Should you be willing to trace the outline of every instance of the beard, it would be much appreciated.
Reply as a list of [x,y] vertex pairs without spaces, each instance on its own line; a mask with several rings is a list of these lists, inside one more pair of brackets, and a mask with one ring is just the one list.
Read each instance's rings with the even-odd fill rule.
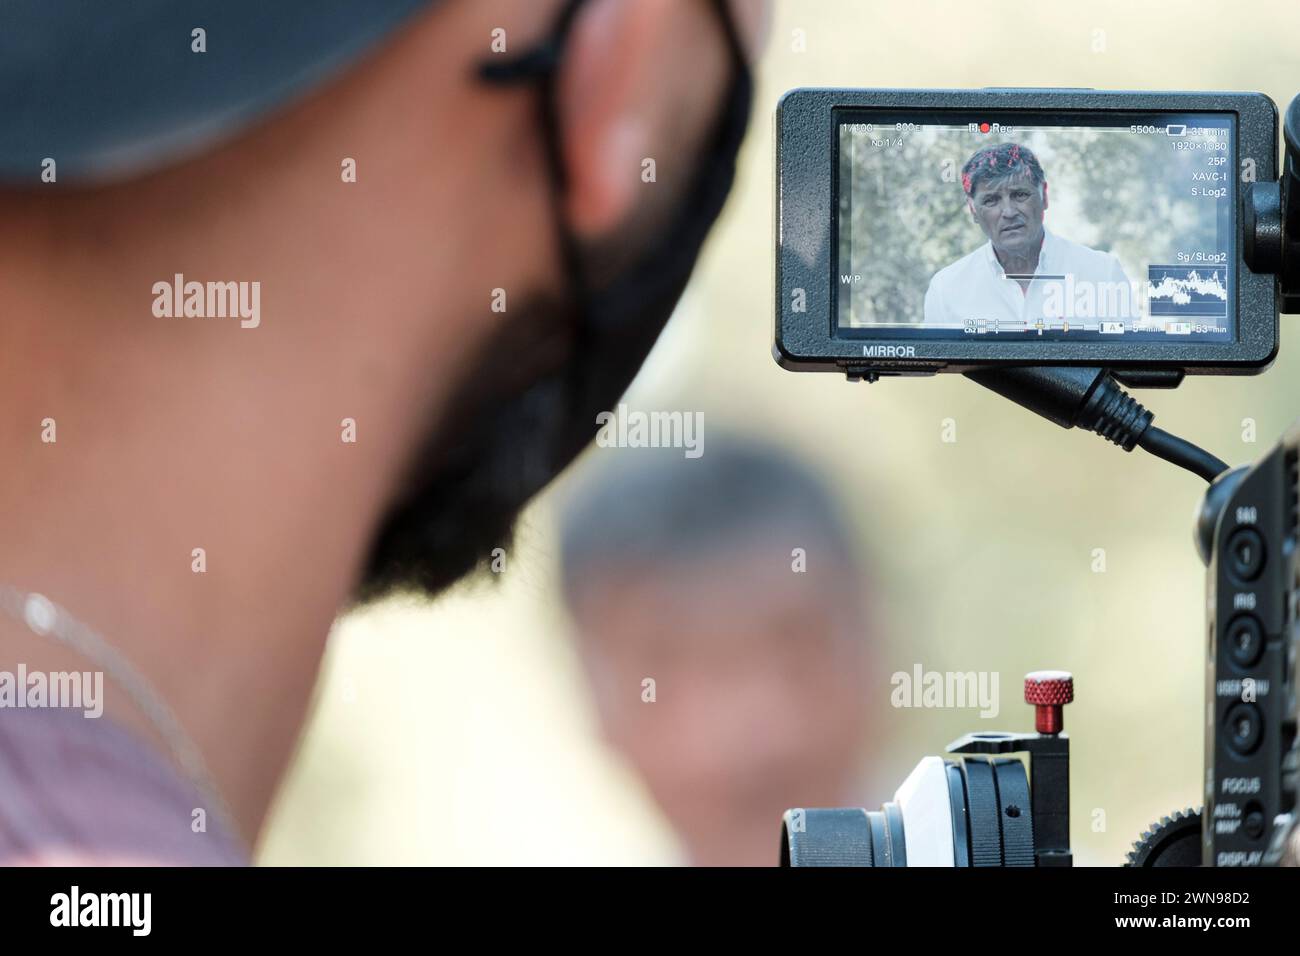
[[517,517],[530,500],[571,463],[596,434],[598,412],[613,407],[643,363],[685,285],[686,277],[640,302],[632,321],[599,333],[590,327],[572,297],[533,296],[490,340],[413,457],[402,491],[380,522],[361,578],[352,597],[354,607],[397,595],[430,598],[477,569],[486,568],[498,548],[509,549]]
[[[565,457],[560,425],[571,416],[572,357],[564,358],[563,332],[567,310],[557,302],[539,297],[525,303],[485,348],[470,375],[454,391],[440,417],[416,449],[400,493],[380,523],[353,599],[360,606],[398,593],[430,598],[489,561],[495,549],[511,546],[516,518],[528,501],[574,457],[581,446]],[[530,355],[529,370],[502,367],[503,356]],[[522,344],[519,337],[529,330],[552,330],[544,341]]]

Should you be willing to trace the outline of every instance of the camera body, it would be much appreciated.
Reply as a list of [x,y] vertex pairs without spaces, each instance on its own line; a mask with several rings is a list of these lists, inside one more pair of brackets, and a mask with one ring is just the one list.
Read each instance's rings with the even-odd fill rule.
[[[1262,94],[991,89],[978,91],[793,90],[776,111],[776,360],[788,370],[841,372],[852,379],[959,372],[1067,428],[1084,426],[1129,451],[1138,445],[1211,481],[1196,527],[1196,544],[1208,568],[1204,809],[1174,812],[1141,835],[1127,861],[1134,866],[1256,866],[1300,861],[1297,659],[1300,646],[1300,428],[1295,426],[1260,462],[1237,470],[1151,425],[1151,415],[1118,386],[1175,387],[1186,374],[1252,374],[1266,369],[1278,352],[1280,312],[1300,312],[1300,96],[1286,111],[1286,165],[1276,179],[1277,109]],[[1060,709],[1074,697],[1070,675],[1041,671],[1026,678],[1026,702],[1035,705],[1036,733],[970,733],[948,747],[949,758],[925,757],[883,809],[796,809],[785,814],[780,851],[785,865],[1069,866],[1069,746]]]
[[1009,365],[1105,367],[1132,385],[1173,385],[1187,373],[1252,374],[1270,365],[1278,348],[1277,278],[1249,267],[1258,232],[1275,228],[1247,201],[1253,182],[1275,183],[1277,106],[1264,94],[995,89],[977,91],[796,89],[783,96],[776,110],[775,358],[787,370],[842,372],[854,378],[958,372]]
[[[1156,823],[1136,841],[1128,863],[1135,866],[1273,866],[1300,853],[1300,741],[1297,737],[1300,617],[1300,428],[1298,424],[1258,463],[1222,474],[1207,492],[1196,525],[1196,543],[1208,569],[1204,809],[1200,812],[1176,812]],[[1039,672],[1026,678],[1026,701],[1036,707],[1036,733],[969,733],[947,747],[949,758],[925,757],[882,810],[793,808],[784,815],[781,842],[782,865],[937,866],[1068,866],[1073,861],[1069,843],[1069,743],[1060,709],[1073,698],[1073,680],[1060,672]]]
[[1026,701],[1036,705],[1036,733],[977,732],[962,737],[947,747],[950,758],[924,757],[880,811],[851,808],[791,809],[783,815],[780,855],[781,866],[948,867],[1059,867],[1073,864],[1069,841],[1069,737],[1063,731],[1062,707],[1073,698],[1073,679],[1065,672],[1045,671],[1026,676]]
[[1207,866],[1252,866],[1279,860],[1296,821],[1297,788],[1300,784],[1300,749],[1297,744],[1297,654],[1300,650],[1300,557],[1296,556],[1300,529],[1300,427],[1295,427],[1257,465],[1224,473],[1208,491],[1198,524],[1197,544],[1208,566],[1206,706],[1203,864]]

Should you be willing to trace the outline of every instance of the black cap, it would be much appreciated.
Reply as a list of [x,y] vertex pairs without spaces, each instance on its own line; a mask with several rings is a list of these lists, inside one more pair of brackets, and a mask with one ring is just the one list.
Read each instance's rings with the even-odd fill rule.
[[[0,184],[39,184],[45,158],[56,160],[58,182],[102,181],[136,176],[182,160],[238,133],[256,120],[338,75],[433,0],[3,0],[0,4]],[[197,30],[202,29],[205,52],[194,52]]]

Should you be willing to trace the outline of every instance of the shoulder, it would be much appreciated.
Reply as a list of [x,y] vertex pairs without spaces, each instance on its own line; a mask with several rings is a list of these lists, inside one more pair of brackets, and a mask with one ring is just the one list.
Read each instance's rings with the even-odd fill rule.
[[[15,711],[0,720],[0,780],[14,783],[0,790],[0,865],[131,865],[153,863],[169,865],[246,865],[249,858],[239,839],[207,805],[204,794],[151,745],[107,716],[88,720],[78,711],[49,708]],[[196,828],[196,810],[202,810],[203,825]]]
[[1109,272],[1119,267],[1118,258],[1112,253],[1095,249],[1052,233],[1052,242],[1055,246],[1059,261],[1065,262],[1073,272],[1088,271]]
[[987,243],[937,271],[930,280],[930,292],[942,292],[955,285],[965,285],[973,271],[982,266],[982,259]]

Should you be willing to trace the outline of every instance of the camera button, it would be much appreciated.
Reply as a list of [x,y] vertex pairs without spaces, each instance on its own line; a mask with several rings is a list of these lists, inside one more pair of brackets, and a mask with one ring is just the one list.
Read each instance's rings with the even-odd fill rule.
[[1232,661],[1241,668],[1249,668],[1254,666],[1262,655],[1264,644],[1263,628],[1258,618],[1251,614],[1242,614],[1230,619],[1225,634],[1225,641]]
[[1229,734],[1229,745],[1232,750],[1241,755],[1248,755],[1258,747],[1262,734],[1262,717],[1254,703],[1238,702],[1226,713],[1225,720]]
[[1263,538],[1254,528],[1241,528],[1232,534],[1227,545],[1229,565],[1234,576],[1245,581],[1253,580],[1260,575],[1265,559]]
[[1264,833],[1266,825],[1266,818],[1263,809],[1258,802],[1253,801],[1246,806],[1243,830],[1250,839],[1259,839]]

